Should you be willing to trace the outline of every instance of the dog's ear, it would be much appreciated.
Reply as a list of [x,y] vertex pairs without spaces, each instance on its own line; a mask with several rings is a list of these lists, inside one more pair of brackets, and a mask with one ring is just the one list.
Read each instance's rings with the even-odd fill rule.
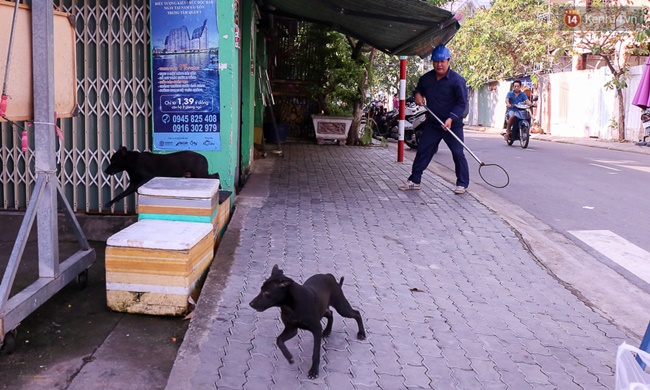
[[126,155],[127,151],[127,148],[124,146],[123,146],[119,148],[117,152],[121,154]]
[[283,275],[283,271],[280,269],[279,268],[277,264],[273,267],[271,275],[274,276],[278,276]]

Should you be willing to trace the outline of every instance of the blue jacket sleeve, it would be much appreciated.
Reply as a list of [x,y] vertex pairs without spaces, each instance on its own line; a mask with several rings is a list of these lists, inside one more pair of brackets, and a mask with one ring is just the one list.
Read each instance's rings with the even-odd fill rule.
[[458,81],[455,86],[455,103],[450,113],[450,116],[454,122],[457,122],[459,119],[462,123],[467,105],[467,90],[466,83],[463,78],[459,76]]

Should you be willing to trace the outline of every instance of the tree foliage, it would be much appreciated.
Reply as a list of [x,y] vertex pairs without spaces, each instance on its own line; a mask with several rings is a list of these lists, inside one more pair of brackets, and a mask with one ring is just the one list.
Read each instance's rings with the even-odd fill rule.
[[593,0],[588,8],[557,7],[557,20],[569,14],[578,25],[565,28],[569,31],[568,38],[572,45],[573,54],[590,54],[603,60],[612,75],[610,80],[605,84],[604,88],[616,90],[618,100],[618,120],[616,121],[619,141],[625,140],[625,111],[623,93],[623,89],[627,88],[629,65],[628,60],[631,55],[648,55],[648,40],[650,36],[650,25],[647,18],[647,9],[643,7],[634,7],[630,1],[615,2],[600,0]]
[[613,77],[605,86],[611,89],[623,89],[627,87],[627,76],[629,68],[627,60],[630,55],[648,55],[646,42],[649,37],[650,26],[646,19],[646,10],[642,7],[636,7],[608,1],[594,0],[589,8],[576,8],[558,7],[558,14],[569,12],[579,17],[580,23],[576,28],[568,29],[571,33],[569,36],[573,43],[573,51],[578,54],[587,53],[599,57],[605,62]]
[[[390,95],[399,91],[400,59],[398,56],[392,56],[379,52],[376,57],[372,65],[371,83],[370,92],[372,96],[380,92],[384,92]],[[408,97],[415,88],[419,78],[428,68],[428,59],[421,59],[416,56],[411,57],[409,56],[406,61],[407,66],[406,93]]]
[[[345,36],[326,27],[315,24],[306,24],[305,32],[297,38],[301,41],[296,43],[296,53],[301,54],[301,47],[316,51],[311,55],[301,55],[298,61],[302,67],[309,70],[308,74],[317,76],[308,90],[312,98],[318,102],[320,111],[326,115],[339,116],[350,116],[353,112],[353,102],[362,98],[361,89],[364,76],[364,58],[352,59],[353,50]],[[320,61],[312,61],[316,57]]]
[[495,0],[490,9],[476,9],[473,15],[464,19],[461,24],[461,28],[449,44],[453,57],[454,68],[466,79],[468,86],[478,88],[488,82],[526,74],[531,74],[537,71],[550,68],[554,60],[552,53],[563,52],[567,47],[567,42],[558,24],[562,22],[551,17],[548,3],[540,0]]
[[[399,74],[399,57],[389,56],[350,37],[316,24],[307,23],[305,30],[298,38],[299,42],[294,43],[297,55],[306,48],[315,48],[315,57],[321,61],[309,61],[306,55],[303,60],[297,57],[296,61],[303,67],[309,70],[308,74],[318,74],[318,78],[309,89],[310,96],[318,102],[320,111],[328,115],[343,116],[350,116],[354,117],[347,144],[360,144],[358,129],[366,99],[367,92],[373,93],[379,90],[384,90],[389,93],[397,90]],[[408,60],[407,81],[407,91],[413,90],[423,69],[422,62],[418,57]],[[445,0],[420,0],[435,6],[443,5]]]
[[[449,46],[454,54],[455,68],[466,78],[468,86],[478,88],[491,81],[526,75],[535,78],[536,74],[549,72],[558,54],[588,54],[599,57],[610,70],[612,77],[604,87],[617,90],[619,110],[617,123],[619,140],[625,139],[625,113],[622,90],[627,87],[628,61],[629,55],[647,55],[650,30],[647,19],[647,8],[633,6],[630,0],[611,1],[607,0],[591,0],[588,8],[569,8],[573,5],[552,5],[542,0],[495,0],[491,8],[477,10],[472,17],[467,18]],[[582,22],[576,25],[568,22],[567,15],[575,22]]]

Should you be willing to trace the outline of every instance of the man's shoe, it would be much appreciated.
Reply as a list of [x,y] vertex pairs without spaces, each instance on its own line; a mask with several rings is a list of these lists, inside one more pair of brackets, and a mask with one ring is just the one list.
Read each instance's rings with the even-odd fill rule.
[[409,180],[404,184],[399,186],[399,189],[402,190],[406,191],[407,190],[419,190],[421,189],[421,185],[419,183],[415,183]]
[[466,187],[460,186],[456,186],[453,190],[454,193],[457,194],[464,194],[466,191]]

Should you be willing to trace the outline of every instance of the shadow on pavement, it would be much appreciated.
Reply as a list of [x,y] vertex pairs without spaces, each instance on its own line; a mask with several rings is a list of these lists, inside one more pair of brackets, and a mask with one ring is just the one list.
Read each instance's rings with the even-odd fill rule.
[[[0,389],[19,389],[46,388],[50,389],[95,388],[108,384],[116,385],[125,380],[126,388],[164,388],[166,382],[189,322],[179,317],[158,317],[112,312],[106,305],[105,267],[104,260],[105,241],[90,241],[90,245],[96,250],[96,262],[89,270],[88,281],[85,289],[76,281],[71,282],[24,320],[17,329],[15,350],[10,354],[0,353]],[[12,291],[12,295],[31,283],[39,275],[35,227],[31,233]],[[0,275],[4,274],[22,219],[22,213],[2,213],[0,217],[3,232],[0,236]],[[64,260],[79,248],[78,244],[65,230],[65,224],[60,223],[60,259]],[[94,235],[85,233],[90,239]]]

